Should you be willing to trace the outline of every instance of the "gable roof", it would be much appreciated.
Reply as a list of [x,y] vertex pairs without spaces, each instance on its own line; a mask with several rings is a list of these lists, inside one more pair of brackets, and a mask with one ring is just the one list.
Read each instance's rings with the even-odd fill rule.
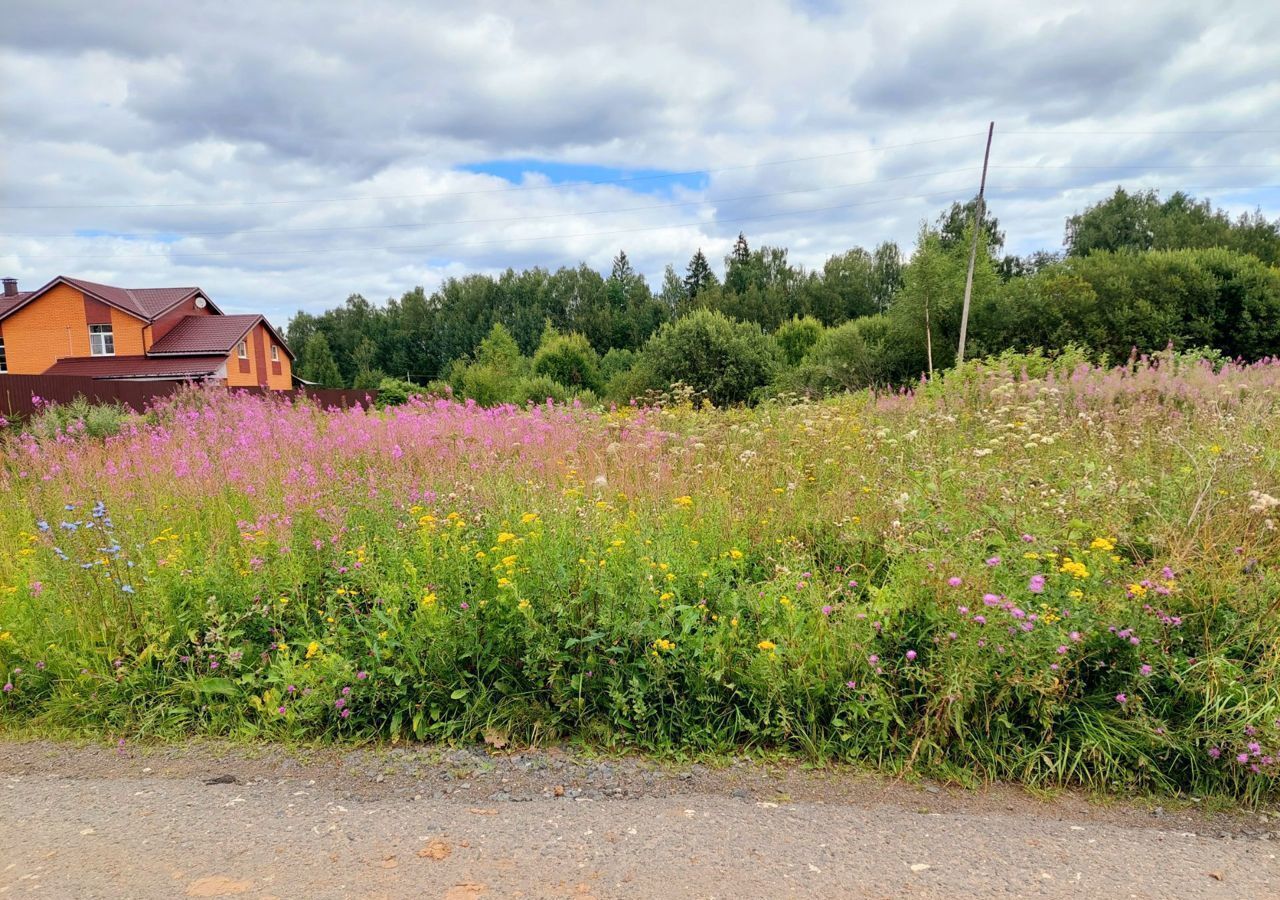
[[216,312],[220,312],[199,287],[149,288],[122,288],[60,275],[36,290],[20,294],[15,303],[0,302],[0,320],[36,299],[58,284],[66,284],[88,296],[149,323],[195,295],[203,296]]
[[257,324],[262,323],[272,335],[275,341],[292,360],[293,354],[277,332],[263,316],[254,314],[237,315],[205,316],[191,315],[183,317],[175,326],[152,345],[147,354],[157,356],[209,353],[228,354]]
[[121,356],[73,357],[60,359],[42,374],[48,375],[71,375],[103,379],[140,378],[198,379],[215,375],[226,362],[226,355],[193,355],[178,357]]

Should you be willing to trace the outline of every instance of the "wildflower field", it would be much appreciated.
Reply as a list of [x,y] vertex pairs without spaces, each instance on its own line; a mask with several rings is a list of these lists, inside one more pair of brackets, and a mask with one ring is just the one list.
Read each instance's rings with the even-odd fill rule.
[[718,411],[685,405],[596,411],[560,405],[484,409],[440,399],[383,410],[326,411],[249,396],[197,392],[176,396],[109,437],[8,433],[0,472],[0,724],[131,738],[214,734],[257,739],[535,741],[576,738],[597,746],[706,751],[767,748],[972,780],[1274,797],[1280,776],[1280,361],[1215,368],[1164,361],[1036,374],[973,364],[917,391]]

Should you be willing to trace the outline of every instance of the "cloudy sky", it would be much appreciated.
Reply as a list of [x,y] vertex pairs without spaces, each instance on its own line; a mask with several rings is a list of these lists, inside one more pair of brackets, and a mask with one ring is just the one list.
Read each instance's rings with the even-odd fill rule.
[[228,311],[262,310],[282,325],[296,309],[323,310],[355,291],[377,300],[470,271],[586,263],[603,270],[623,248],[655,286],[666,262],[682,268],[698,246],[718,263],[740,229],[752,242],[788,246],[794,260],[812,267],[834,252],[891,238],[909,246],[921,220],[975,193],[987,121],[997,121],[988,196],[1015,252],[1060,246],[1065,217],[1119,185],[1188,190],[1233,210],[1280,215],[1280,56],[1271,40],[1280,30],[1280,4],[1258,2],[855,3],[836,0],[443,3],[400,0],[177,3],[171,0],[5,2],[0,37],[0,270],[30,289],[61,273],[127,286],[201,285]]

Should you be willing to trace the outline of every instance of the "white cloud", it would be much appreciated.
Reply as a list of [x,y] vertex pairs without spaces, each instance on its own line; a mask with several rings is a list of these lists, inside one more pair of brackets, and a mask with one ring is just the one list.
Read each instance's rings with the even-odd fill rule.
[[[796,261],[818,266],[829,253],[890,238],[909,245],[920,220],[974,192],[986,119],[998,120],[989,200],[1016,251],[1059,244],[1064,218],[1117,184],[1190,189],[1234,208],[1279,208],[1280,152],[1272,128],[1280,111],[1280,62],[1265,38],[1280,28],[1280,12],[1248,3],[1213,9],[1194,3],[1076,3],[1029,11],[1026,4],[727,3],[445,3],[229,2],[184,8],[155,1],[27,4],[8,10],[0,37],[2,214],[0,268],[31,286],[61,272],[127,285],[200,284],[226,308],[264,310],[281,324],[296,308],[323,310],[356,291],[376,300],[465,271],[588,263],[603,270],[620,247],[653,279],[668,261],[681,267],[699,245],[713,258],[724,254],[740,228],[753,242],[788,245]],[[704,188],[654,193],[653,180],[515,191],[502,179],[457,168],[491,159],[530,159],[632,170],[711,170]],[[882,151],[852,152],[955,135],[971,137]],[[1181,130],[1232,132],[1216,134],[1099,134]]]

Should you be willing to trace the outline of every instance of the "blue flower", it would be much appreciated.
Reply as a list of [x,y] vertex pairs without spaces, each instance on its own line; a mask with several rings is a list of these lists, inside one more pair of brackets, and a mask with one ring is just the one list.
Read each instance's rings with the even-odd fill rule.
[[38,529],[42,532],[46,532],[49,531],[50,527],[47,521],[43,520],[39,520],[36,524]]

